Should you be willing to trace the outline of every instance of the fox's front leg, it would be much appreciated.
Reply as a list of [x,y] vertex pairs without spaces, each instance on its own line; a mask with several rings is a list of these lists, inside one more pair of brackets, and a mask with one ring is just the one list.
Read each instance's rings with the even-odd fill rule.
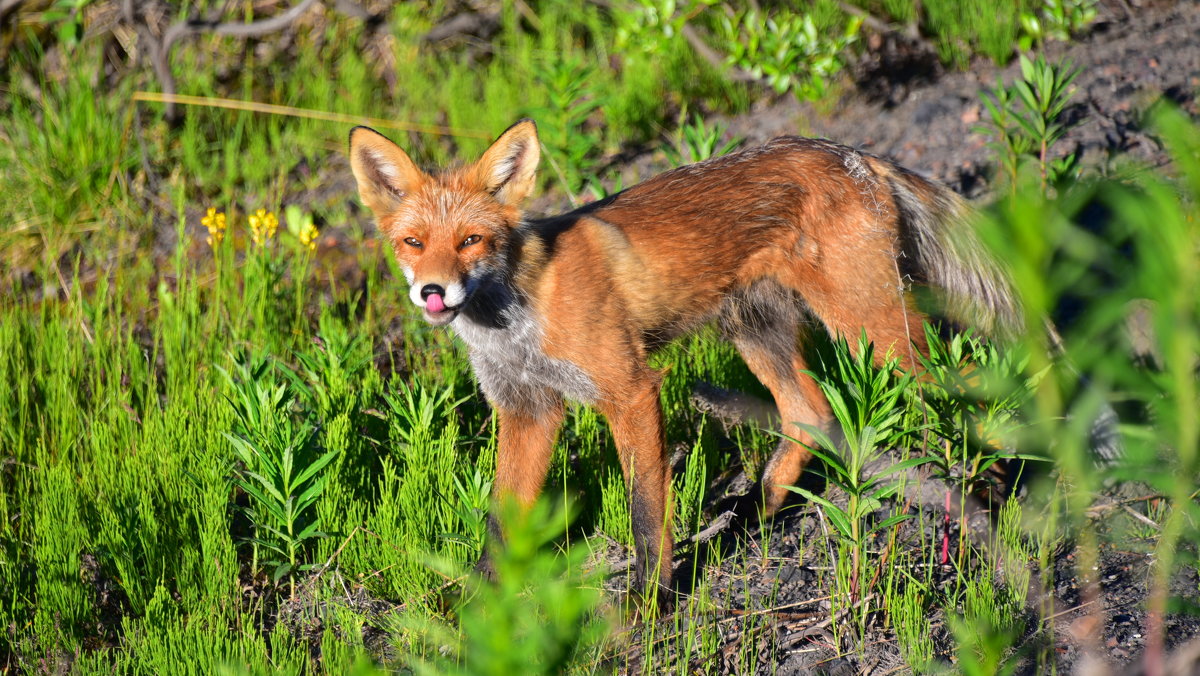
[[[557,434],[564,417],[564,406],[560,397],[547,392],[543,398],[529,397],[539,405],[523,406],[494,405],[494,409],[498,419],[499,433],[496,466],[496,476],[493,486],[493,510],[489,517],[489,536],[496,542],[502,541],[496,506],[507,500],[514,500],[524,508],[530,507],[538,497],[544,483]],[[493,572],[485,550],[476,569],[490,577]]]
[[660,385],[657,375],[649,375],[621,394],[618,400],[600,406],[609,421],[629,490],[631,519],[635,548],[635,574],[633,588],[639,591],[646,590],[650,598],[661,597],[671,588],[672,568],[671,501],[670,497],[671,471],[665,452],[664,433],[659,397]]

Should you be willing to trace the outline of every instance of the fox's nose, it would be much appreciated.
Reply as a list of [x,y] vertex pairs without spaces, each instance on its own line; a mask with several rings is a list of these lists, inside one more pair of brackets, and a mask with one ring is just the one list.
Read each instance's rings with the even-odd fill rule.
[[444,298],[445,296],[445,289],[439,285],[433,284],[428,284],[423,286],[420,292],[422,299],[426,299],[431,295],[436,294]]

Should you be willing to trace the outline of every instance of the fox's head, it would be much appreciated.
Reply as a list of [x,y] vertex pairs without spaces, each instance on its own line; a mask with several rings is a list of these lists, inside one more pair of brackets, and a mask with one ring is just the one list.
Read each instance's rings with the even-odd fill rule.
[[379,133],[366,127],[357,127],[350,132],[350,159],[361,199],[374,214],[381,234],[389,239],[410,286],[410,300],[423,309],[425,319],[436,326],[452,321],[484,280],[497,271],[513,229],[521,222],[520,202],[533,190],[540,151],[534,122],[524,118],[505,131],[474,164],[433,175],[421,171],[401,148]]

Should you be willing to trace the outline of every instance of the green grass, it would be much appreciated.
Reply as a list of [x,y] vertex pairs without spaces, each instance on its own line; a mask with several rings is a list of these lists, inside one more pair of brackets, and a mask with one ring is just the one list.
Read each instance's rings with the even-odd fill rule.
[[[442,613],[441,590],[478,556],[496,433],[463,364],[464,355],[441,334],[410,324],[413,357],[404,374],[382,375],[372,358],[372,347],[403,300],[403,290],[392,281],[371,279],[362,293],[370,310],[356,317],[339,314],[354,303],[350,291],[328,291],[312,282],[321,268],[284,233],[236,260],[231,237],[218,245],[217,260],[176,257],[176,273],[149,295],[140,271],[108,273],[86,295],[78,282],[66,298],[34,304],[15,298],[0,313],[0,377],[14,385],[0,394],[0,429],[6,450],[0,528],[3,623],[18,628],[6,649],[14,666],[50,659],[83,672],[112,668],[155,673],[169,658],[179,671],[244,660],[251,671],[295,668],[335,671],[381,655],[353,637],[365,627],[385,633],[407,661],[481,673],[470,659],[500,626],[484,607],[509,607],[543,592],[547,609],[574,586],[471,592],[458,622]],[[1045,560],[1049,533],[1025,530],[1018,511],[1003,518],[997,544],[983,551],[958,543],[960,578],[949,592],[936,590],[919,573],[933,562],[933,545],[927,561],[895,559],[882,577],[847,564],[857,548],[876,561],[888,539],[853,537],[824,560],[834,611],[857,609],[856,622],[838,629],[847,646],[886,597],[907,659],[920,669],[934,657],[923,622],[932,608],[962,616],[954,635],[981,670],[1011,657],[1026,583],[986,572],[1004,569],[997,556],[1024,563]],[[573,408],[556,455],[548,496],[574,505],[578,513],[563,540],[562,525],[538,535],[521,565],[579,576],[588,552],[604,545],[598,534],[629,545],[625,489],[606,429],[590,409]],[[693,379],[755,389],[732,349],[706,333],[668,348],[656,363],[671,367],[662,398],[671,420],[670,440],[692,448],[677,482],[677,535],[695,533],[707,482],[735,459],[715,452],[719,434],[684,402]],[[236,450],[243,437],[275,457],[298,437],[296,473],[321,456],[332,459],[314,474],[323,484],[301,522],[319,525],[319,533],[284,549],[288,565],[270,553],[282,526],[263,508],[271,500],[246,488],[255,461]],[[720,627],[710,620],[713,608],[747,600],[711,598],[713,584],[701,575],[680,612],[632,637],[637,671],[677,648],[676,670],[712,650]],[[941,461],[965,480],[978,465],[967,442],[978,421],[995,421],[995,409],[970,410],[927,399],[938,416],[937,435],[963,445],[962,454]],[[600,624],[584,633],[560,636],[551,662],[590,672],[609,650],[628,650]],[[324,628],[319,666],[295,616],[267,631],[268,620],[288,608]],[[827,387],[872,395],[867,382],[886,374],[847,375],[848,361],[828,371]],[[1049,492],[1070,523],[1088,504],[1076,481],[1073,490]],[[1046,449],[1069,472],[1087,473],[1081,450],[1061,445]],[[1162,476],[1147,477],[1180,504],[1191,504],[1193,487]],[[380,616],[348,601],[347,588],[396,606]],[[1151,183],[1128,204],[1178,204]],[[758,572],[751,548],[729,552],[748,580]],[[1061,420],[1062,433],[1041,431],[1022,443],[1036,448],[1038,439],[1071,438],[1072,420]],[[872,444],[856,433],[879,423],[847,414],[847,436]],[[429,641],[463,641],[461,659],[447,659]],[[748,646],[764,634],[765,617],[740,625]],[[260,412],[238,397],[279,391]],[[589,617],[600,598],[592,593],[569,601]],[[888,426],[918,418],[915,410],[890,414]],[[963,351],[945,348],[938,359],[957,366]],[[1184,378],[1166,391],[1173,398],[1189,396]],[[914,381],[898,381],[904,398],[915,397]],[[1185,308],[1167,295],[1159,302],[1175,313]],[[756,654],[749,647],[738,658],[750,670]],[[976,344],[974,362],[995,360]],[[1168,433],[1189,434],[1183,418]],[[1171,537],[1182,538],[1190,527],[1179,523]],[[574,553],[558,564],[557,547]],[[916,512],[918,523],[942,515]],[[196,246],[184,235],[180,251]]]
[[[676,613],[629,624],[621,576],[606,580],[595,562],[604,551],[627,555],[631,538],[625,487],[607,426],[592,409],[572,406],[555,452],[541,520],[509,522],[515,547],[496,553],[509,575],[504,586],[479,586],[467,573],[481,552],[495,460],[496,428],[459,344],[415,317],[386,248],[373,245],[350,189],[343,153],[345,125],[216,109],[190,108],[178,128],[157,120],[157,109],[127,104],[133,90],[154,87],[144,72],[99,85],[100,46],[84,40],[54,73],[28,77],[44,55],[27,51],[4,75],[0,123],[0,274],[0,547],[0,669],[138,673],[373,673],[380,669],[480,673],[517,661],[549,671],[683,673],[710,668],[734,635],[729,662],[751,672],[776,618],[769,612],[733,615],[727,609],[772,606],[777,589],[761,599],[749,587],[780,564],[767,553],[778,530],[704,549]],[[812,597],[827,599],[841,651],[862,652],[866,626],[891,626],[901,655],[916,672],[945,667],[951,655],[983,672],[1020,654],[1048,669],[1053,625],[1036,626],[1021,612],[1031,573],[1052,589],[1055,549],[1077,542],[1084,572],[1104,542],[1138,531],[1097,528],[1084,515],[1105,478],[1140,480],[1163,497],[1139,546],[1157,556],[1151,609],[1167,609],[1170,575],[1196,563],[1197,392],[1193,369],[1198,343],[1196,198],[1200,196],[1194,126],[1164,113],[1158,129],[1178,156],[1176,181],[1147,173],[1125,184],[1081,184],[1050,199],[1036,175],[990,211],[989,225],[1036,319],[1068,290],[1105,298],[1065,336],[1070,362],[1094,375],[1084,387],[1068,368],[1051,371],[1040,341],[1011,352],[959,339],[937,352],[927,381],[902,381],[895,400],[867,390],[881,375],[833,347],[824,373],[826,390],[888,403],[881,415],[896,434],[880,443],[880,418],[847,416],[844,426],[861,457],[895,448],[924,458],[964,496],[987,483],[983,469],[1002,454],[988,440],[1054,459],[1057,474],[1028,505],[1007,502],[991,543],[972,542],[958,512],[950,583],[935,578],[944,510],[916,504],[902,522],[882,522],[920,488],[901,481],[892,496],[848,473],[821,495],[862,522],[838,543],[828,509],[807,511],[800,533],[813,571]],[[264,59],[230,38],[197,37],[174,53],[183,94],[241,98],[495,134],[522,115],[537,114],[547,143],[546,185],[567,200],[624,144],[676,141],[681,158],[720,153],[722,133],[699,122],[672,133],[688,111],[745,108],[754,90],[728,83],[676,38],[620,47],[602,10],[535,3],[537,22],[506,9],[494,56],[479,62],[468,48],[422,49],[417,42],[435,15],[401,2],[384,28],[393,38],[385,70],[362,27],[341,18],[299,33],[296,60]],[[734,350],[710,329],[666,347],[652,362],[666,371],[662,396],[669,446],[682,449],[683,469],[675,478],[675,536],[681,540],[703,527],[714,481],[739,465],[756,477],[776,438],[747,426],[724,430],[689,403],[694,381],[765,395]],[[1147,411],[1146,422],[1127,426],[1131,463],[1096,472],[1079,440],[1102,395]],[[1012,52],[1004,25],[978,26],[934,3],[924,3],[925,19],[955,54]],[[1150,299],[1164,367],[1135,369],[1118,337],[1123,307],[1133,299]],[[284,225],[263,245],[252,244],[248,217],[260,208],[281,214],[293,204],[338,241],[314,254]],[[422,162],[442,164],[477,154],[485,138],[409,134],[406,144]],[[1121,218],[1102,237],[1078,225],[1080,211],[1098,199]],[[211,248],[199,220],[210,206],[228,214],[227,236]],[[918,20],[901,2],[882,3],[897,20]],[[840,26],[845,18],[822,2],[822,20]],[[979,365],[976,378],[961,377],[967,362]]]

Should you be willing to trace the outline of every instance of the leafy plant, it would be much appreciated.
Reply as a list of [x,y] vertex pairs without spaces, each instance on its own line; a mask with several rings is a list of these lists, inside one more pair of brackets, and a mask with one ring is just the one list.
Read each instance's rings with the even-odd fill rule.
[[624,188],[624,180],[619,172],[613,171],[607,183],[612,186],[609,188],[602,179],[592,176],[588,178],[586,188],[591,194],[592,200],[600,200],[617,193],[621,192]]
[[487,535],[487,519],[491,504],[491,492],[493,481],[477,466],[466,480],[454,475],[455,498],[452,502],[452,508],[458,521],[464,525],[463,533],[443,534],[449,539],[462,543],[471,555],[483,551]]
[[320,524],[313,507],[322,494],[327,478],[321,471],[337,456],[335,451],[319,452],[314,443],[314,428],[307,420],[296,424],[291,420],[291,409],[295,400],[286,383],[276,384],[269,372],[273,365],[270,359],[259,359],[249,364],[235,363],[234,374],[221,370],[230,393],[227,397],[237,415],[238,433],[225,433],[241,465],[235,468],[234,482],[252,498],[252,506],[244,511],[250,519],[255,534],[249,540],[254,546],[254,566],[256,570],[261,548],[277,557],[263,562],[274,566],[273,579],[277,581],[291,572],[308,568],[301,561],[302,553],[311,540],[327,536],[319,530]]
[[744,139],[736,137],[725,140],[726,126],[718,122],[709,125],[700,114],[695,113],[691,122],[682,125],[673,133],[672,143],[664,147],[668,158],[674,166],[704,161],[713,157],[725,155],[739,146]]
[[919,356],[927,378],[919,403],[937,439],[934,443],[943,451],[931,458],[940,475],[951,481],[960,483],[964,492],[973,494],[992,481],[986,472],[996,463],[1006,460],[1046,460],[1042,457],[1018,452],[1008,444],[1015,442],[1014,430],[1024,424],[1021,414],[1041,379],[1048,375],[1049,365],[1031,375],[1028,352],[1018,347],[1001,348],[978,338],[970,332],[956,334],[947,339],[943,338],[934,326],[925,325],[929,357]]
[[1015,672],[1021,664],[1011,656],[1012,647],[1020,636],[1018,629],[1010,627],[993,613],[985,615],[979,614],[981,609],[972,609],[965,618],[948,615],[948,622],[953,632],[957,646],[957,665],[964,676],[1007,676]]
[[941,61],[960,69],[966,69],[975,55],[982,54],[998,64],[1005,64],[1010,60],[1020,35],[1019,3],[997,3],[992,0],[924,0],[916,4],[925,16],[923,29],[931,36]]
[[827,498],[800,487],[789,487],[823,509],[839,540],[848,546],[852,558],[849,568],[849,597],[855,602],[864,595],[865,550],[873,535],[911,517],[907,514],[896,514],[873,524],[870,519],[883,505],[883,501],[895,495],[902,484],[886,480],[892,475],[931,461],[927,458],[916,457],[892,463],[874,475],[867,475],[867,466],[882,457],[888,449],[904,443],[913,431],[900,426],[905,414],[902,398],[913,382],[913,376],[897,372],[898,359],[887,358],[879,368],[874,365],[874,347],[863,332],[854,354],[843,336],[836,342],[832,367],[826,375],[813,374],[827,399],[845,443],[839,446],[823,429],[809,425],[799,425],[817,443],[809,449],[825,464],[820,475],[847,494],[847,505],[843,508]]
[[927,672],[933,664],[934,646],[932,631],[932,623],[929,618],[929,609],[931,594],[927,585],[913,578],[902,564],[895,564],[904,574],[897,574],[898,584],[890,585],[885,596],[889,619],[896,634],[898,647],[905,660],[917,674]]
[[631,55],[638,59],[661,59],[667,57],[673,43],[681,39],[687,23],[720,3],[720,0],[622,0],[615,4],[611,14],[614,26],[614,47],[619,53]]
[[705,448],[705,422],[703,418],[696,434],[697,438],[688,454],[683,472],[673,482],[673,493],[677,499],[674,511],[675,537],[680,539],[688,536],[698,528],[702,512],[703,500],[708,487],[709,476]]
[[439,430],[435,429],[435,424],[445,411],[453,409],[466,401],[469,397],[454,398],[454,389],[450,386],[440,388],[412,385],[402,381],[398,381],[397,389],[385,395],[385,400],[398,423],[395,428],[403,444],[410,446],[426,446],[435,438]]
[[[1013,279],[1031,317],[1047,314],[1066,291],[1088,300],[1071,326],[1062,328],[1061,350],[1085,379],[1072,372],[1039,381],[1024,415],[1039,424],[1026,429],[1021,442],[1052,457],[1060,469],[1064,522],[1078,543],[1080,579],[1088,580],[1099,558],[1099,536],[1087,514],[1104,479],[1143,481],[1171,503],[1153,547],[1155,559],[1146,632],[1148,654],[1161,656],[1164,650],[1165,618],[1179,543],[1197,541],[1196,477],[1200,471],[1200,430],[1195,413],[1200,407],[1195,368],[1200,344],[1200,304],[1194,291],[1200,280],[1200,222],[1196,208],[1200,187],[1200,138],[1195,123],[1167,105],[1153,109],[1148,117],[1174,160],[1175,181],[1145,171],[1127,183],[1104,181],[1080,184],[1050,200],[1028,187],[998,204],[983,232],[1014,272]],[[1122,410],[1134,412],[1120,430],[1124,456],[1114,465],[1098,466],[1089,446],[1091,426],[1105,400],[1119,395]],[[1131,303],[1146,308],[1144,350],[1162,357],[1147,367],[1131,348],[1127,324]],[[1099,203],[1112,215],[1099,224],[1081,222],[1082,207]],[[1044,338],[1036,331],[1026,336],[1031,359],[1046,361]]]
[[299,373],[288,370],[283,371],[299,394],[309,403],[322,419],[330,419],[338,413],[349,412],[359,402],[361,383],[370,360],[370,350],[367,337],[360,333],[350,331],[341,322],[324,312],[319,320],[318,334],[306,349],[295,350],[294,355],[299,364]]
[[1020,40],[1020,49],[1027,50],[1036,45],[1041,45],[1048,39],[1066,41],[1081,31],[1097,17],[1098,0],[1043,0],[1038,12],[1028,8],[1020,13],[1020,22],[1024,34]]
[[612,468],[603,476],[600,491],[601,496],[596,523],[597,530],[606,535],[614,541],[627,547],[631,547],[633,543],[628,493],[622,473],[617,468]]
[[42,21],[49,23],[58,23],[56,34],[61,43],[73,48],[83,39],[84,29],[84,10],[95,0],[56,0],[42,15]]
[[539,123],[539,137],[548,151],[547,162],[573,200],[584,186],[591,171],[596,165],[602,146],[602,137],[597,128],[589,123],[589,119],[595,111],[605,104],[606,98],[596,83],[599,70],[578,55],[573,55],[545,60],[536,65],[536,77],[549,99],[545,106],[534,111]]
[[756,9],[747,9],[722,16],[718,24],[718,36],[729,52],[727,62],[744,70],[763,81],[778,93],[792,92],[800,100],[817,100],[827,93],[830,80],[846,67],[844,52],[859,39],[862,18],[856,15],[848,17],[840,33],[831,36],[820,31],[811,13],[799,13],[783,10],[769,16]]
[[997,153],[1012,190],[1016,190],[1018,173],[1023,163],[1031,158],[1036,160],[1043,193],[1065,178],[1076,178],[1080,169],[1074,152],[1052,160],[1051,151],[1069,127],[1061,117],[1073,94],[1072,83],[1080,71],[1069,63],[1049,64],[1040,54],[1033,62],[1021,54],[1020,61],[1022,76],[1008,88],[1000,82],[982,99],[989,117],[988,124],[979,126],[976,130],[993,138],[989,146]]
[[[503,542],[494,544],[490,556],[496,577],[493,584],[471,575],[457,610],[458,626],[425,622],[414,623],[424,653],[435,656],[427,662],[414,655],[411,666],[419,674],[462,674],[466,675],[551,674],[564,673],[574,656],[594,647],[607,630],[607,620],[594,614],[601,597],[598,581],[584,571],[583,560],[588,550],[579,546],[561,554],[552,544],[563,534],[564,515],[553,513],[546,499],[527,510],[508,500],[498,506]],[[435,562],[449,578],[460,578],[459,572],[441,562]]]

